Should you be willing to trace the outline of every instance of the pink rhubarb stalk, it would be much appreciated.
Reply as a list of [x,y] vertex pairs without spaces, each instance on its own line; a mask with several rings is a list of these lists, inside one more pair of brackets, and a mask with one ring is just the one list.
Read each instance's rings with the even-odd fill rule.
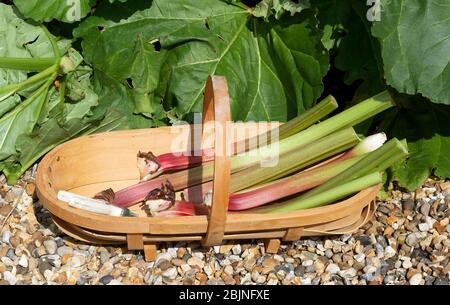
[[196,154],[190,155],[186,155],[186,153],[167,153],[156,156],[151,152],[139,152],[137,158],[138,167],[140,174],[140,181],[147,181],[167,172],[186,169],[197,166],[210,161],[214,160],[214,149],[206,149],[201,151],[201,155]]
[[158,212],[153,215],[154,217],[158,217],[181,216],[187,216],[204,215],[208,215],[209,213],[209,207],[205,205],[201,204],[195,204],[190,202],[182,201],[176,201],[173,207],[170,208],[170,209]]

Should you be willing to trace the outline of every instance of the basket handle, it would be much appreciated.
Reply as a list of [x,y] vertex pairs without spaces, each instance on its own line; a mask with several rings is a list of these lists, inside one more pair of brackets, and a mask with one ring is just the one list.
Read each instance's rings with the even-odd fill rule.
[[230,103],[227,82],[224,76],[209,76],[207,80],[204,92],[203,113],[202,123],[204,128],[206,123],[213,122],[214,126],[214,168],[212,192],[212,202],[209,216],[208,217],[208,225],[206,234],[202,241],[202,245],[206,247],[220,244],[224,236],[228,206],[230,177],[231,173],[230,166],[230,150],[227,146],[229,137],[229,132],[226,124],[231,120],[230,109]]

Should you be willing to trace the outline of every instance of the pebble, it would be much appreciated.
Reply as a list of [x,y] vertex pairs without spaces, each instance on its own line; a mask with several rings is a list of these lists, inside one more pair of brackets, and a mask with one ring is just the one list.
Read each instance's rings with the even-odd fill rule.
[[72,248],[67,246],[62,246],[57,249],[57,254],[62,257],[65,255],[73,255],[73,251],[74,252]]
[[423,232],[427,232],[430,228],[428,224],[426,223],[420,223],[418,226],[419,230]]
[[403,211],[413,211],[415,206],[415,202],[411,198],[407,198],[409,199],[402,200],[402,205]]
[[5,243],[9,243],[10,238],[12,237],[12,233],[9,231],[4,231],[2,235],[2,241]]
[[419,241],[419,238],[418,238],[416,233],[411,233],[407,236],[406,240],[406,244],[412,247],[418,246],[417,245]]
[[3,276],[4,280],[8,282],[11,285],[15,285],[17,282],[17,280],[16,276],[9,271],[5,271],[3,274]]
[[162,276],[171,280],[175,279],[176,278],[178,273],[176,268],[174,267],[168,269],[163,272],[162,271]]
[[111,275],[108,275],[104,276],[100,278],[100,282],[105,285],[107,285],[114,279]]
[[325,271],[331,273],[331,274],[335,274],[341,271],[340,270],[340,269],[338,265],[336,264],[330,264],[326,267]]
[[357,272],[354,268],[347,268],[349,269],[339,271],[338,273],[341,277],[346,278],[352,278],[356,276]]
[[21,266],[25,268],[29,267],[28,266],[28,260],[26,256],[24,255],[22,255],[18,263]]
[[425,216],[428,216],[430,212],[431,206],[429,203],[425,202],[421,205],[420,209],[420,213]]
[[192,256],[194,257],[189,258],[187,262],[190,266],[197,266],[201,269],[203,269],[204,265],[205,265],[204,261],[198,258],[198,257]]
[[413,275],[409,280],[410,285],[419,285],[421,282],[423,278],[421,274],[419,273],[417,273]]
[[104,264],[105,263],[110,259],[111,255],[109,252],[105,251],[101,251],[100,254],[100,260],[101,264]]
[[55,254],[57,250],[57,246],[56,242],[52,239],[51,239],[43,241],[43,244],[45,248],[47,253],[50,254]]
[[241,245],[237,244],[233,246],[232,249],[231,248],[233,254],[236,255],[240,255],[242,251],[241,249]]

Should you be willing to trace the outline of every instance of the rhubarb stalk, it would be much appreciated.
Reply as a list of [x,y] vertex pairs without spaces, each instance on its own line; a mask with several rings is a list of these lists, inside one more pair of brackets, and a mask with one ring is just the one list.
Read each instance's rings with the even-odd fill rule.
[[384,133],[380,133],[366,138],[349,151],[331,162],[327,162],[313,169],[303,171],[282,179],[277,180],[255,188],[241,192],[235,193],[230,195],[228,209],[231,210],[243,210],[259,206],[286,197],[293,195],[320,185],[353,165],[362,159],[364,155],[378,149],[386,141],[386,137]]
[[[181,153],[167,153],[156,156],[150,152],[138,152],[138,166],[140,173],[140,180],[145,181],[149,180],[169,171],[186,169],[197,166],[204,163],[214,160],[214,149],[210,148],[191,153],[187,152]],[[335,100],[332,96],[328,96],[320,102],[302,114],[292,119],[279,127],[278,140],[284,139],[309,127],[336,109],[338,106]],[[249,143],[257,142],[258,138],[265,135],[259,135],[254,138],[240,141],[234,143],[233,155],[238,154],[238,147],[245,147],[244,152],[249,150]],[[266,132],[267,144],[271,143],[270,131]]]
[[283,202],[282,207],[278,206],[274,208],[269,207],[263,211],[267,213],[283,213],[318,207],[329,204],[353,194],[361,190],[380,183],[382,182],[382,176],[378,171],[347,182],[336,187],[306,198],[299,197]]
[[[315,141],[343,128],[357,124],[372,116],[393,106],[394,105],[388,93],[385,91],[358,104],[322,122],[312,126],[279,142],[279,156],[288,155],[294,151],[303,150]],[[177,190],[185,188],[189,186],[199,184],[211,180],[213,169],[211,163],[200,167],[195,167],[188,171],[182,171],[172,174],[177,176],[167,175],[165,179],[169,179]],[[113,204],[120,206],[128,206],[143,200],[148,192],[160,185],[163,180],[154,179],[132,186],[128,187],[116,193],[116,199]],[[271,155],[272,145],[259,148],[255,157],[253,153],[246,156],[233,156],[231,159],[231,168],[233,173],[257,163],[265,158],[265,156]],[[246,185],[247,188],[252,185]]]
[[[239,183],[245,183],[254,182],[255,184],[263,182],[272,177],[274,173],[278,174],[283,171],[287,174],[341,152],[353,146],[360,140],[352,128],[347,128],[328,136],[305,147],[298,147],[299,143],[290,143],[292,147],[284,147],[279,149],[280,154],[278,163],[276,167],[261,167],[258,163],[253,166],[238,162],[231,162],[231,169],[233,176],[231,180],[233,192],[241,189]],[[169,180],[177,191],[184,189],[190,186],[200,184],[212,180],[213,174],[213,167],[210,163],[206,165],[161,176],[154,179],[136,184],[115,193],[115,199],[113,204],[122,207],[134,204],[143,200],[150,191],[160,186],[165,180]],[[237,179],[234,178],[235,173],[240,173]]]

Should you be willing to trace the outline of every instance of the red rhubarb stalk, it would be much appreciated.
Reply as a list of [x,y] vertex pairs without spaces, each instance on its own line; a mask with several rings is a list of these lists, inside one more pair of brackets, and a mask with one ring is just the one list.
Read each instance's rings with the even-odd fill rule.
[[208,215],[209,213],[209,207],[205,205],[201,204],[195,204],[190,202],[182,201],[176,201],[173,207],[170,208],[170,209],[154,213],[152,216],[157,217],[180,216],[187,216],[204,215]]

